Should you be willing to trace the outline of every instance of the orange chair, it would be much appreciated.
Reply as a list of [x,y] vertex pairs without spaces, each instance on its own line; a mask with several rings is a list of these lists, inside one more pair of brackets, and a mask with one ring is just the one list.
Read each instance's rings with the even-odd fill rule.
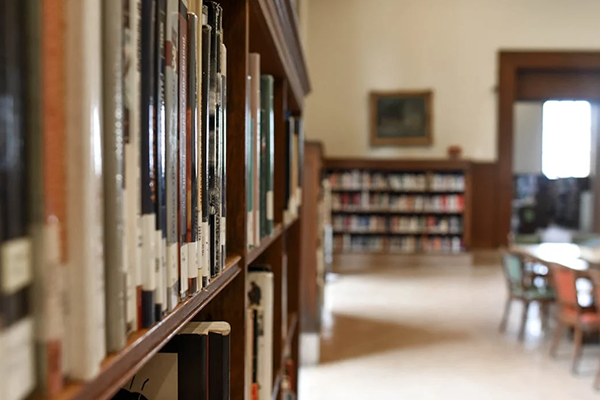
[[551,356],[555,357],[563,332],[565,328],[570,328],[574,330],[574,351],[572,369],[573,374],[577,372],[577,366],[581,355],[584,332],[596,332],[600,331],[600,315],[593,308],[581,306],[578,300],[576,283],[578,278],[582,277],[582,273],[574,270],[559,266],[553,265],[550,269],[559,307],[557,315],[557,324],[553,341],[550,352]]
[[[594,301],[597,306],[600,305],[600,270],[589,270],[588,273],[593,283],[593,289]],[[599,366],[594,383],[594,387],[596,390],[600,390],[600,368]]]

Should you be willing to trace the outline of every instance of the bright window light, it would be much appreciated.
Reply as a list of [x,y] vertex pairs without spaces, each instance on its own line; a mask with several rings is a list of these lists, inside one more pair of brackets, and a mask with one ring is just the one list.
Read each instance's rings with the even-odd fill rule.
[[579,178],[588,177],[590,173],[591,149],[591,107],[588,101],[557,101],[553,100],[544,102],[542,112],[543,116],[542,137],[542,172],[547,178],[552,179],[575,177]]

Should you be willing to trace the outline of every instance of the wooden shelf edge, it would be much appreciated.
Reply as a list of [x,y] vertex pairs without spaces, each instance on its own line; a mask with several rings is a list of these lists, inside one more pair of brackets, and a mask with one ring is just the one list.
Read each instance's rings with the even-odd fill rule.
[[396,170],[429,171],[465,171],[470,170],[471,162],[466,160],[434,159],[423,160],[421,159],[376,159],[354,158],[325,158],[325,169],[365,169]]
[[344,209],[332,209],[331,212],[333,214],[381,214],[416,215],[420,215],[443,216],[453,216],[460,215],[464,214],[464,211],[450,211],[442,212],[420,211],[405,211],[389,209],[372,210],[364,209],[360,210]]
[[263,239],[259,245],[248,250],[246,257],[246,265],[248,265],[255,261],[272,243],[280,237],[284,230],[283,225],[279,223],[275,225],[272,235],[269,236]]
[[299,217],[296,217],[290,221],[288,221],[285,225],[284,229],[287,230],[292,226],[299,221]]
[[207,289],[179,304],[175,310],[151,328],[141,330],[130,335],[127,345],[122,351],[110,355],[103,360],[101,372],[95,379],[89,382],[75,382],[67,384],[63,391],[55,397],[32,397],[32,399],[65,400],[85,400],[110,398],[122,385],[128,379],[145,364],[203,308],[233,280],[241,271],[240,256],[235,255],[227,257],[225,270],[211,282]]
[[454,252],[445,252],[441,251],[437,252],[426,252],[422,251],[418,252],[410,252],[388,251],[341,251],[335,250],[331,253],[335,256],[344,255],[390,255],[413,256],[461,256],[470,254],[468,251]]
[[[279,369],[277,371],[276,379],[275,379],[272,392],[272,400],[277,400],[279,396],[279,392],[281,387],[281,383],[285,372],[286,353],[286,349],[291,348],[294,335],[296,331],[298,324],[298,315],[295,311],[292,315],[288,329],[286,333],[286,338],[281,357]],[[294,360],[297,367],[299,360]]]

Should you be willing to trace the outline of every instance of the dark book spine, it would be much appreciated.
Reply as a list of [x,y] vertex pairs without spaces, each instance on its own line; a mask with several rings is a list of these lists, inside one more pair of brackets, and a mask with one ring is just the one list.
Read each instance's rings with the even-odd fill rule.
[[156,211],[157,207],[155,151],[155,114],[156,110],[155,97],[156,74],[155,69],[156,65],[154,61],[156,52],[156,0],[142,0],[141,39],[141,133],[140,141],[141,145],[141,197],[142,219],[142,309],[141,315],[142,327],[147,328],[153,325],[155,321],[154,307],[156,294],[156,249],[158,245],[156,241]]
[[261,78],[261,173],[261,225],[262,237],[270,235],[274,228],[273,191],[274,155],[274,128],[273,97],[274,81],[272,75],[262,75]]
[[183,400],[208,400],[209,382],[209,361],[208,344],[209,336],[206,334],[199,334],[183,333],[175,336],[159,351],[162,353],[172,353],[177,354],[177,389],[178,399]]
[[1,311],[0,330],[3,348],[0,357],[0,366],[5,367],[0,378],[3,388],[11,387],[10,382],[18,382],[18,386],[12,394],[17,398],[26,397],[33,388],[35,381],[35,370],[33,357],[28,356],[34,352],[33,334],[33,321],[31,317],[30,296],[30,287],[32,283],[31,244],[28,235],[28,200],[26,156],[26,122],[28,117],[25,106],[27,78],[26,73],[26,1],[2,1],[0,5],[0,86],[0,163],[0,221],[2,225],[0,232],[0,305]]
[[221,156],[220,160],[221,180],[221,189],[222,187],[221,201],[221,272],[225,267],[226,249],[227,205],[226,207],[227,192],[226,171],[227,159],[226,155],[227,143],[227,65],[227,54],[225,45],[221,42],[221,55],[220,59],[221,81],[221,105],[220,109],[221,119]]
[[179,267],[179,295],[182,300],[186,298],[189,292],[188,285],[188,261],[187,220],[188,216],[187,185],[188,185],[187,172],[187,123],[186,123],[187,111],[187,7],[182,0],[178,0],[179,5],[178,22],[179,34],[178,39],[179,43],[178,62],[178,127],[179,149],[179,166],[178,170],[179,178],[178,182],[179,186],[178,194],[179,218],[179,244],[180,248]]
[[158,255],[156,268],[157,278],[157,293],[155,307],[155,315],[159,321],[167,312],[167,294],[166,237],[166,222],[167,218],[166,209],[166,116],[165,93],[165,70],[166,66],[165,51],[166,27],[166,0],[157,0],[156,56],[155,60],[156,66],[156,119],[155,158],[155,163],[157,167],[157,223],[156,227]]
[[198,145],[199,141],[198,100],[198,63],[197,65],[199,24],[197,15],[193,13],[188,13],[187,32],[187,46],[188,50],[187,59],[188,63],[187,68],[188,75],[187,98],[186,138],[187,152],[186,173],[188,182],[186,194],[187,198],[187,233],[186,238],[188,245],[188,289],[191,295],[198,291],[199,266],[200,262],[198,237],[199,225],[198,205],[199,189],[198,172],[199,168]]
[[212,56],[211,46],[212,28],[208,25],[202,25],[202,65],[201,88],[201,99],[200,103],[201,111],[201,152],[200,156],[201,170],[201,192],[202,218],[201,227],[202,235],[201,239],[202,275],[202,286],[206,288],[210,279],[211,247],[211,230],[209,226],[210,218],[210,175],[209,160],[211,152],[210,146],[213,142],[210,139],[210,95],[211,91],[210,84],[210,74],[211,70],[210,60]]
[[165,84],[166,98],[166,192],[167,216],[166,220],[167,238],[167,307],[171,312],[178,303],[179,293],[179,257],[180,253],[178,237],[178,213],[179,209],[178,200],[178,166],[179,160],[178,115],[178,46],[179,40],[178,17],[178,0],[167,0],[166,42],[165,46],[166,58]]
[[211,277],[217,276],[221,271],[221,217],[221,189],[220,152],[221,148],[220,103],[221,99],[220,78],[221,30],[220,32],[221,8],[217,3],[211,2],[208,5],[208,22],[213,28],[211,38],[211,50],[213,50],[210,60],[210,107],[209,111],[210,127],[209,169],[210,199],[211,253]]
[[290,210],[291,191],[291,175],[292,167],[291,169],[292,157],[292,145],[293,141],[292,134],[292,130],[290,125],[290,121],[289,116],[286,120],[286,126],[285,137],[286,141],[285,152],[285,173],[286,181],[284,187],[284,199],[285,211],[284,220],[287,224],[288,220],[289,222],[291,209]]
[[230,398],[229,388],[230,384],[230,336],[215,332],[209,332],[208,344],[209,360],[209,400],[225,400]]
[[296,127],[295,131],[298,136],[298,145],[299,143],[298,152],[298,190],[299,188],[298,196],[299,194],[298,202],[299,206],[301,204],[302,196],[302,181],[303,177],[304,155],[304,140],[305,142],[303,120],[299,117],[295,117]]

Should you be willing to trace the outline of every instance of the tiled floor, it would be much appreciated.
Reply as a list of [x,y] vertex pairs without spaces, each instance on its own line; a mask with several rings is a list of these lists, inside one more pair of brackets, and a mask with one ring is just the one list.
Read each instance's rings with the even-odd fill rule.
[[329,283],[326,292],[328,315],[321,350],[321,365],[303,368],[300,377],[300,400],[374,400],[378,399],[437,400],[464,400],[468,399],[503,400],[537,399],[552,400],[577,400],[600,399],[600,395],[591,388],[600,355],[600,348],[595,345],[586,345],[579,375],[574,377],[570,372],[572,345],[565,336],[556,360],[548,356],[550,334],[541,334],[536,312],[531,317],[525,346],[516,341],[521,305],[514,305],[508,332],[503,335],[497,329],[505,298],[505,289],[500,267],[470,267],[458,265],[441,267],[382,268],[366,273],[342,275],[336,281]]

